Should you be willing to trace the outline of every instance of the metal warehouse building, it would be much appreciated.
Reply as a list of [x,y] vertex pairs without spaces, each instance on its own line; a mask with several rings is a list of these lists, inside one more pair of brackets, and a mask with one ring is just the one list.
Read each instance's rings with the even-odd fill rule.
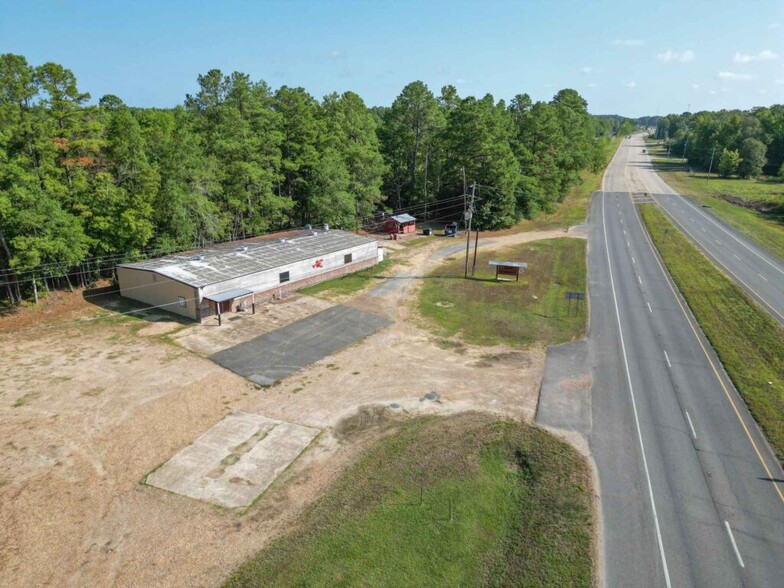
[[116,269],[121,295],[200,321],[225,313],[248,309],[256,302],[262,302],[313,284],[372,266],[383,258],[383,252],[376,240],[339,230],[301,231],[294,236],[272,240],[246,240],[139,262],[118,265]]

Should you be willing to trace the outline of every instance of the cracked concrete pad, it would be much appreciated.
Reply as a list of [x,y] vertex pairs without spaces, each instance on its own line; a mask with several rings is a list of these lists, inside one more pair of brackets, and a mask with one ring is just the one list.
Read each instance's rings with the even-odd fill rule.
[[232,508],[249,506],[276,478],[310,443],[318,433],[317,429],[267,418],[260,415],[245,413],[235,413],[227,416],[147,477],[147,484],[193,498]]

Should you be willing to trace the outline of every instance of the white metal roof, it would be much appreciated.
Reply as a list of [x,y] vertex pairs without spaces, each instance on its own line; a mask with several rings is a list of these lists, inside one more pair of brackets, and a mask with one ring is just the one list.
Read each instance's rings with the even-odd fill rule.
[[389,217],[400,223],[410,222],[412,221],[416,221],[416,218],[406,213],[402,214],[396,215]]
[[249,295],[253,293],[253,291],[249,289],[241,288],[234,289],[225,291],[210,295],[206,295],[204,298],[211,300],[218,303]]
[[175,254],[143,261],[117,265],[119,267],[151,271],[194,287],[202,287],[246,275],[257,273],[370,243],[375,243],[374,239],[339,230],[331,230],[310,233],[292,238],[261,241],[236,241],[229,245],[224,244],[191,252]]

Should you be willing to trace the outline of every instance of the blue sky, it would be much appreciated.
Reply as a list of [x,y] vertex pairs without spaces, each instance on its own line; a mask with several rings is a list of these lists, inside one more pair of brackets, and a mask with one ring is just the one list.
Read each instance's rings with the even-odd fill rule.
[[244,72],[273,86],[302,86],[319,99],[332,91],[354,90],[370,105],[389,105],[409,81],[423,80],[437,95],[444,84],[454,84],[462,96],[492,94],[499,100],[526,91],[536,100],[549,100],[560,88],[573,87],[588,100],[590,112],[635,116],[704,109],[743,108],[784,102],[784,0],[688,2],[552,1],[503,2],[325,1],[254,2],[246,1],[150,1],[0,0],[0,52],[23,54],[34,65],[54,60],[75,72],[81,90],[91,93],[94,101],[106,93],[118,94],[128,105],[169,107],[182,103],[186,94],[196,91],[196,76],[213,68]]

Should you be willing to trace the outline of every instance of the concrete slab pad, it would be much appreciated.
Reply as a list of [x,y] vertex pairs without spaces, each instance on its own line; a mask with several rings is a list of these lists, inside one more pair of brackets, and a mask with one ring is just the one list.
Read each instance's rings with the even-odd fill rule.
[[146,484],[193,498],[232,508],[249,506],[310,443],[318,433],[317,429],[271,419],[259,415],[246,413],[234,413],[227,416],[147,477]]
[[222,326],[218,327],[216,318],[211,318],[203,324],[195,324],[179,331],[173,337],[180,345],[199,354],[208,356],[292,323],[331,307],[333,304],[313,297],[293,295],[279,301],[257,304],[257,311],[255,315],[250,312],[223,315],[225,319]]
[[211,355],[210,359],[224,367],[261,385],[267,386],[372,334],[390,324],[389,320],[379,315],[346,306],[335,306],[245,342]]

